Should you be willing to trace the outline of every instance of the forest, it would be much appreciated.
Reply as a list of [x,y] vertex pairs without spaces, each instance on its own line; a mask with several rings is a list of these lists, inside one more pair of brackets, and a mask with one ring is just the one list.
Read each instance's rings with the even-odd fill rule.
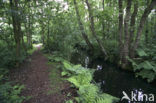
[[0,103],[156,103],[156,0],[0,0]]

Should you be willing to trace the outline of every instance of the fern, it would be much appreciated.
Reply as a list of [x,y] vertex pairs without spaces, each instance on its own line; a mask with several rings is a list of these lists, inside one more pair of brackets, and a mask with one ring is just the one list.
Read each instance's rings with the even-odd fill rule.
[[[73,84],[75,84],[73,85],[79,89],[78,91],[79,97],[75,97],[75,101],[76,99],[78,103],[111,103],[115,100],[117,101],[118,99],[114,97],[104,93],[101,93],[99,87],[96,85],[92,83],[91,82],[93,78],[92,78],[94,71],[94,70],[89,69],[85,68],[80,65],[74,65],[68,62],[69,61],[64,61],[63,63],[64,67],[63,70],[62,75],[70,74],[71,75],[67,75],[70,77],[66,79]],[[71,102],[70,100],[69,102]]]
[[153,72],[148,70],[143,70],[141,71],[137,73],[136,72],[136,76],[140,76],[145,79],[146,79],[146,77],[148,82],[152,82],[156,77],[156,73]]
[[119,99],[112,96],[108,94],[104,93],[102,93],[101,95],[100,90],[96,85],[92,84],[88,85],[85,85],[80,87],[78,93],[80,96],[81,97],[79,97],[82,102],[83,100],[83,103],[112,103],[114,101],[118,101]]
[[4,84],[0,85],[0,101],[3,103],[22,103],[23,101],[24,99],[25,101],[25,97],[21,96],[18,95],[22,92],[20,91],[25,87],[23,85],[19,86],[21,85],[17,85],[13,86],[9,83],[11,82],[7,82]]
[[80,86],[78,93],[80,96],[80,100],[84,102],[82,103],[94,103],[96,98],[97,98],[99,89],[98,87],[92,84],[88,85]]
[[119,101],[119,99],[108,94],[102,93],[104,94],[102,94],[98,97],[97,98],[95,103],[111,103]]
[[75,85],[75,86],[79,88],[80,86],[85,85],[89,85],[92,79],[92,76],[88,73],[84,74],[86,73],[82,74],[80,74],[76,76],[73,76],[67,79],[69,81]]

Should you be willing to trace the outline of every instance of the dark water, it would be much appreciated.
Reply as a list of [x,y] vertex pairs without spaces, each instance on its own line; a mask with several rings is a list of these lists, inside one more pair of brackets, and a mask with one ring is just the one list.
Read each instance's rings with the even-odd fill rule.
[[[118,103],[156,103],[156,82],[150,83],[149,83],[145,80],[144,79],[135,77],[135,74],[132,72],[123,70],[119,68],[115,65],[112,63],[104,61],[103,58],[99,58],[97,59],[90,57],[88,67],[96,69],[98,65],[103,67],[102,68],[101,70],[96,70],[94,74],[94,79],[96,83],[100,84],[101,89],[102,91],[111,95],[119,98],[120,100],[123,96],[123,90],[130,98],[131,96],[132,91],[136,93],[137,91],[144,93],[142,94],[147,94],[149,98],[149,94],[154,94],[154,96],[155,102],[129,102],[126,100],[121,101]],[[78,53],[74,55],[71,61],[72,63],[77,64],[79,63],[83,65],[83,66],[87,66],[85,64],[85,60],[87,56],[85,55],[88,53],[82,53]]]
[[[140,91],[147,94],[151,94],[151,93],[155,95],[156,96],[156,87],[156,83],[148,83],[144,80],[140,78],[136,78],[134,74],[134,73],[122,70],[113,65],[109,63],[104,62],[101,60],[96,60],[92,66],[94,67],[92,68],[96,68],[96,65],[101,65],[103,68],[101,70],[97,70],[94,74],[94,80],[98,83],[100,84],[101,88],[102,91],[106,93],[110,94],[121,99],[123,95],[122,91],[123,92],[124,91],[129,95],[127,96],[131,96],[131,91],[137,92],[135,91]],[[155,103],[153,102],[143,102],[146,103]],[[137,103],[144,103],[142,102],[134,102]],[[128,103],[126,100],[124,103]],[[155,101],[156,99],[156,97],[155,96]],[[122,103],[124,102],[119,102]],[[133,103],[132,101],[131,103]],[[155,102],[156,103],[156,101]]]

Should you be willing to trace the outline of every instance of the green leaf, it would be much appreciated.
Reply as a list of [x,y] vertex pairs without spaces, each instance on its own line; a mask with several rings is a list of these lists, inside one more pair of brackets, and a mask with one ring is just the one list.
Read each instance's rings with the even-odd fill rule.
[[72,100],[68,100],[68,101],[65,102],[67,103],[73,103],[73,101]]
[[138,69],[142,69],[142,68],[147,70],[151,70],[149,69],[154,70],[154,66],[152,66],[152,65],[149,61],[145,61],[143,62],[138,65]]
[[72,68],[72,67],[69,62],[65,61],[63,63],[65,68],[67,69]]
[[96,100],[96,103],[111,103],[119,101],[119,98],[117,98],[105,93],[101,94]]
[[142,49],[137,49],[137,52],[139,56],[143,57],[144,56],[148,56],[146,52]]
[[136,73],[136,76],[141,76],[143,78],[148,80],[148,82],[152,82],[156,77],[156,73],[148,70],[143,70],[138,73]]
[[62,73],[61,71],[61,76],[64,76],[70,74],[68,72],[64,71]]

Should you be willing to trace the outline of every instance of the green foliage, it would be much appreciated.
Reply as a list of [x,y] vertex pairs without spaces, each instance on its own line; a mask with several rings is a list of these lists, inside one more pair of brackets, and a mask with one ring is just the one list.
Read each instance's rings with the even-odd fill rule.
[[[27,57],[27,53],[25,52],[23,48],[21,48],[21,50],[20,57],[16,57],[16,48],[15,50],[14,45],[9,46],[9,48],[3,41],[2,44],[0,40],[0,52],[1,50],[0,55],[0,59],[1,57],[0,61],[0,65],[1,63],[0,68],[9,68],[7,69],[11,68],[15,67],[15,66],[17,62],[22,63],[25,59]],[[35,50],[29,49],[28,54],[29,54],[31,50],[32,52]]]
[[63,62],[64,66],[63,72],[65,72],[71,75],[66,75],[68,76],[67,80],[72,83],[75,87],[79,89],[78,91],[79,97],[74,98],[80,103],[112,103],[114,101],[118,101],[118,99],[110,95],[103,93],[101,93],[99,87],[95,84],[91,83],[93,80],[93,78],[92,78],[94,70],[85,68],[80,65],[74,65],[68,62],[69,61],[65,61]]
[[[52,17],[54,18],[52,19],[50,19],[49,27],[54,29],[50,29],[49,36],[51,37],[45,37],[46,41],[45,46],[45,50],[50,51],[56,51],[63,55],[67,60],[70,60],[71,56],[71,54],[75,51],[74,46],[76,42],[77,44],[78,36],[80,35],[75,28],[75,26],[74,28],[76,22],[75,19],[74,15],[72,14],[72,10],[65,13],[66,12],[53,12],[53,14],[50,14],[45,10],[48,14],[49,15],[56,15]],[[62,8],[58,6],[60,10]]]
[[68,100],[64,103],[73,103],[73,101],[72,100]]
[[0,59],[1,57],[0,61],[0,65],[1,63],[0,67],[8,67],[6,68],[13,67],[15,65],[16,61],[14,49],[12,50],[9,49],[3,46],[0,46],[0,52],[1,50],[0,55]]
[[135,74],[138,76],[140,76],[145,79],[147,78],[148,82],[154,81],[156,78],[156,72],[151,71],[147,70],[143,70],[138,73]]
[[1,103],[22,103],[22,101],[26,98],[22,96],[20,96],[18,95],[22,92],[20,91],[25,87],[22,85],[16,85],[12,86],[11,83],[7,82],[3,84],[0,84],[0,99]]
[[118,48],[118,41],[113,39],[109,39],[111,40],[105,40],[105,42],[104,42],[106,46],[105,47],[107,51],[109,56],[108,59],[110,62],[117,62],[115,61],[119,58],[117,58],[119,53]]
[[22,85],[14,85],[10,82],[6,81],[8,80],[8,77],[6,75],[8,74],[9,70],[5,68],[0,68],[0,103],[22,103],[22,101],[26,98],[22,96],[20,96],[21,90],[25,87]]
[[150,48],[138,49],[137,52],[139,57],[135,60],[133,60],[129,58],[130,63],[131,62],[137,77],[140,76],[145,79],[147,79],[148,82],[151,82],[155,80],[156,78],[156,63],[154,58],[156,58],[156,54],[153,52],[156,52],[155,47],[154,48]]
[[69,81],[75,85],[76,87],[80,87],[82,85],[89,85],[92,79],[90,73],[82,73],[84,74],[80,74],[76,76],[73,76],[67,79]]
[[58,56],[54,54],[54,55],[49,56],[47,57],[49,61],[54,62],[61,62],[65,60],[63,58]]
[[[66,59],[67,60],[71,60],[72,54],[77,53],[82,54],[79,61],[83,62],[83,57],[87,55],[79,52],[75,46],[78,44],[84,44],[85,49],[88,47],[85,42],[81,34],[80,28],[79,28],[73,2],[73,0],[65,0],[61,2],[55,2],[58,0],[25,0],[17,0],[18,7],[12,7],[16,10],[11,10],[9,0],[1,0],[0,3],[0,78],[5,80],[5,73],[9,72],[8,68],[14,68],[17,62],[21,63],[25,59],[27,55],[24,49],[24,43],[27,50],[29,44],[25,43],[29,37],[32,43],[42,42],[45,48],[44,50],[50,53],[56,52],[60,55],[56,56],[48,57],[49,61],[62,62]],[[156,35],[155,34],[155,12],[150,13],[147,19],[146,26],[144,26],[142,31],[142,36],[136,36],[136,32],[141,30],[137,30],[137,26],[143,13],[145,8],[149,5],[152,0],[137,0],[133,0],[131,6],[130,15],[134,10],[134,4],[138,1],[138,12],[135,18],[136,21],[134,25],[134,37],[132,37],[133,41],[128,38],[130,46],[134,45],[133,40],[140,40],[141,45],[145,42],[150,44],[148,48],[144,45],[139,49],[137,51],[138,57],[134,60],[128,59],[131,61],[137,76],[140,76],[147,79],[150,82],[156,79],[156,75],[156,46],[154,43]],[[117,0],[89,0],[90,5],[92,10],[91,11],[93,14],[95,26],[95,33],[98,38],[102,40],[103,45],[107,52],[109,61],[114,62],[118,61],[119,56],[120,52],[118,44],[119,36],[118,28],[120,26],[118,22],[119,9]],[[68,62],[64,62],[64,66],[62,76],[69,76],[68,80],[74,84],[78,88],[84,84],[86,89],[86,87],[91,88],[95,90],[95,86],[91,85],[92,79],[92,74],[94,71],[86,69],[80,65],[73,65]],[[90,23],[88,19],[88,11],[86,7],[85,0],[77,0],[78,8],[80,12],[79,15],[84,26],[84,31],[88,37],[89,41],[93,44],[94,48],[93,55],[93,59],[101,56],[101,52],[99,46],[94,37],[91,36]],[[15,28],[18,28],[18,32],[21,27],[21,33],[19,33],[20,47],[20,56],[15,58],[16,52],[16,46]],[[127,1],[123,1],[123,9],[126,8]],[[32,49],[27,51],[29,55],[33,53],[34,49]],[[99,96],[98,102],[103,101],[103,96]],[[12,12],[14,14],[17,19],[13,20]],[[120,40],[124,43],[126,43],[126,40]],[[106,102],[107,98],[104,98],[105,102]],[[13,24],[14,21],[18,23]],[[88,89],[88,95],[90,95],[89,91]],[[122,10],[125,14],[126,11]],[[131,20],[127,23],[130,24]],[[136,39],[135,37],[141,37]],[[90,96],[94,98],[94,95]],[[90,98],[87,95],[86,98]],[[13,0],[14,5],[15,0]],[[129,27],[131,32],[131,27]],[[123,33],[123,38],[125,37]],[[24,42],[22,44],[22,39]],[[86,102],[91,102],[90,100]],[[77,58],[76,56],[73,58]],[[112,99],[108,99],[108,101]]]
[[137,52],[140,57],[147,56],[147,55],[144,50],[140,49],[137,49]]
[[36,44],[39,43],[40,43],[41,39],[40,41],[40,36],[38,35],[32,35],[32,42]]
[[[60,90],[61,87],[64,83],[63,79],[61,78],[60,71],[57,67],[57,64],[52,64],[53,67],[50,71],[50,75],[49,76],[51,85],[50,83],[50,85],[51,89],[52,87],[53,89],[49,91],[49,94],[61,93],[61,88]],[[51,65],[50,63],[49,65]],[[52,63],[52,62],[51,61],[51,63]]]
[[0,40],[0,59],[1,57],[0,62],[0,103],[22,103],[25,98],[26,97],[20,96],[21,90],[25,87],[22,85],[17,85],[13,84],[10,82],[8,82],[8,78],[9,79],[7,76],[9,72],[10,69],[15,68],[16,62],[18,61],[20,63],[25,59],[26,55],[22,50],[22,54],[21,57],[15,57],[16,53],[15,52],[14,44],[8,46],[5,42]]

